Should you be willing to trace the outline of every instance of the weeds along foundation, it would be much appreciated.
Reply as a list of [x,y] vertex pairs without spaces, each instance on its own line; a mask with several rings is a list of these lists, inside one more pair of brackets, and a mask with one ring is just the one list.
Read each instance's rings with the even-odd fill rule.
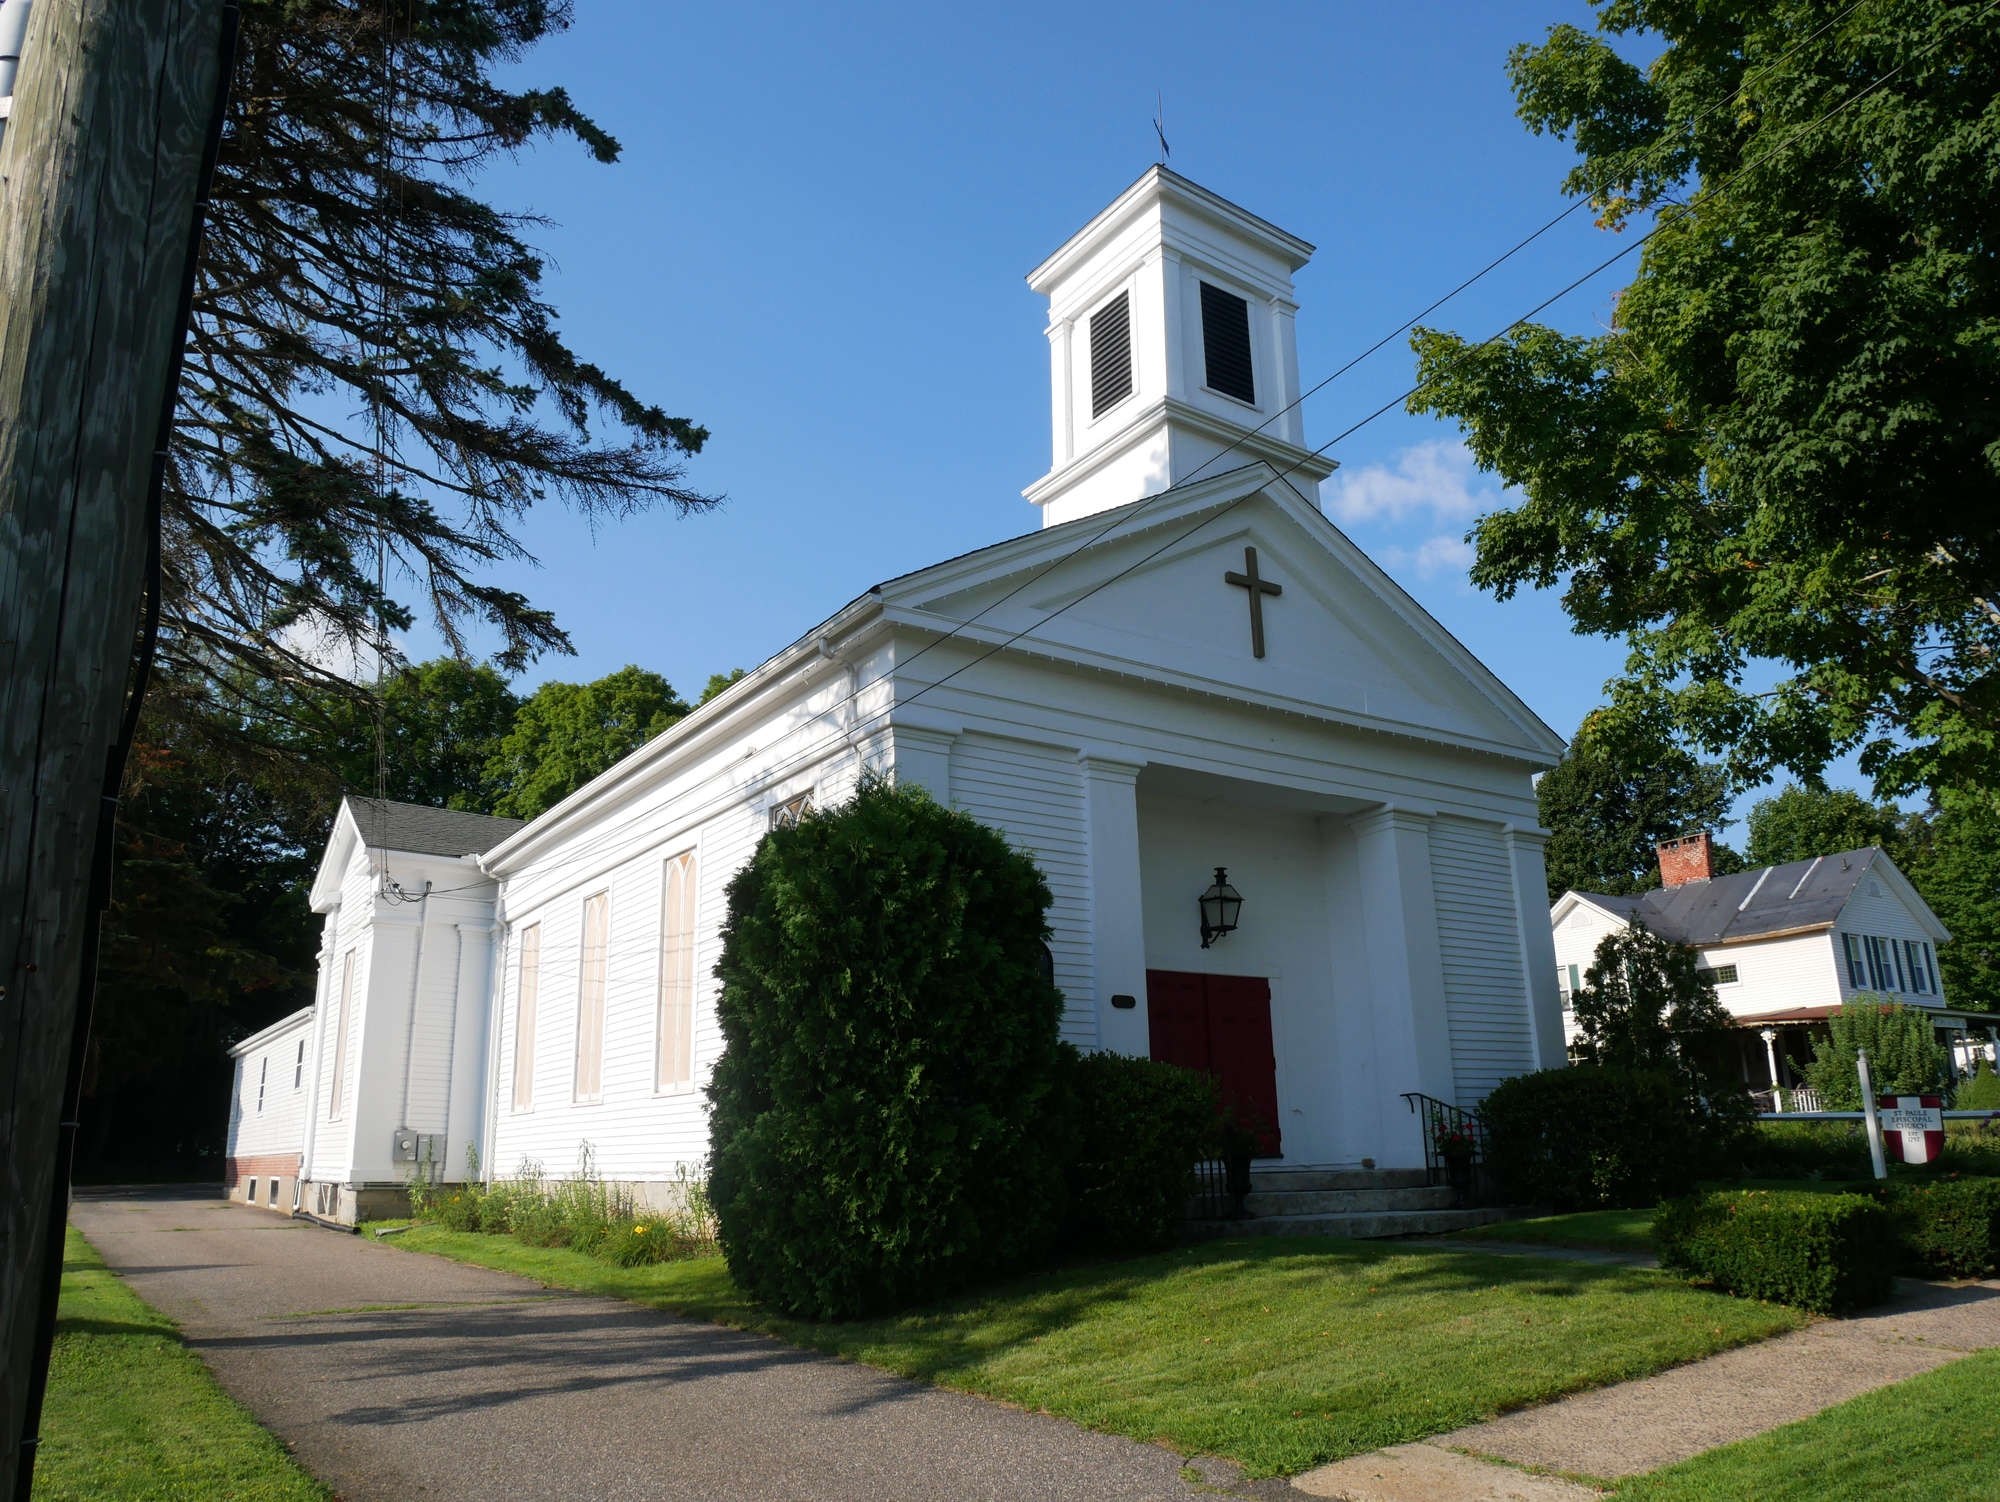
[[469,1153],[466,1181],[443,1185],[421,1164],[410,1185],[413,1219],[453,1231],[513,1237],[527,1246],[569,1249],[627,1267],[704,1255],[716,1249],[715,1230],[704,1181],[682,1168],[661,1205],[642,1203],[633,1185],[605,1181],[596,1171],[591,1145],[582,1145],[577,1172],[560,1180],[546,1177],[539,1162],[524,1159],[513,1177],[481,1183],[476,1159]]

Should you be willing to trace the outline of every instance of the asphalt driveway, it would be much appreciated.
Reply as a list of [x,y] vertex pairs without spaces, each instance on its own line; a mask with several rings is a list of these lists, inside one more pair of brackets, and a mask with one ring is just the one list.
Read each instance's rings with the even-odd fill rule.
[[[1065,1421],[919,1385],[779,1342],[380,1245],[225,1201],[216,1191],[83,1191],[71,1219],[139,1295],[174,1319],[226,1388],[287,1442],[307,1468],[345,1498],[482,1502],[495,1498],[929,1502],[1182,1499],[1216,1494],[1181,1480],[1182,1459],[1165,1449],[1087,1432]],[[1248,1495],[1290,1492],[1282,1481],[1243,1489]],[[1229,1468],[1216,1468],[1210,1480],[1230,1486]]]

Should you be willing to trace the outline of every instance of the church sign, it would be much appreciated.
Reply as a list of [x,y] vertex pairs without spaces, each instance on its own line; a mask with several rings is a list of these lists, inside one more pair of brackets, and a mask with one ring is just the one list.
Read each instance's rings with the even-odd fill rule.
[[1943,1126],[1941,1096],[1882,1096],[1878,1102],[1879,1119],[1886,1145],[1893,1157],[1907,1164],[1922,1164],[1936,1161],[1943,1151],[1945,1136]]

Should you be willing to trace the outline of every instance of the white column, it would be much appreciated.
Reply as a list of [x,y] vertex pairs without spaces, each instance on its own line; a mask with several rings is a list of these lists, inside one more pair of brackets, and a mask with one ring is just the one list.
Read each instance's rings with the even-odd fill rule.
[[[1093,984],[1099,1047],[1113,1052],[1145,1058],[1150,1052],[1145,980],[1144,926],[1136,802],[1138,766],[1089,758],[1083,762],[1090,855]],[[1114,997],[1131,997],[1135,1004],[1127,1009],[1115,1005]]]
[[1385,1167],[1414,1167],[1424,1162],[1419,1120],[1398,1097],[1405,1092],[1419,1092],[1449,1102],[1456,1102],[1429,848],[1429,815],[1385,807],[1352,820],[1359,869],[1368,978],[1373,996],[1378,1085],[1385,1113]]
[[1505,835],[1513,873],[1514,895],[1529,1002],[1529,1019],[1535,1055],[1540,1068],[1562,1067],[1567,1055],[1548,901],[1544,848],[1549,835],[1544,829],[1509,826]]
[[1179,255],[1164,248],[1159,255],[1160,304],[1163,321],[1163,379],[1161,390],[1166,396],[1185,400],[1198,382],[1191,378],[1191,346],[1186,327],[1185,269]]
[[1052,442],[1052,471],[1061,469],[1074,454],[1071,366],[1073,322],[1069,320],[1051,321],[1046,331],[1051,346]]
[[1376,1003],[1367,962],[1367,932],[1355,834],[1346,817],[1330,815],[1318,820],[1327,906],[1327,934],[1330,952],[1333,1078],[1337,1088],[1337,1137],[1334,1159],[1387,1161],[1384,1132],[1402,1130],[1393,1118],[1407,1115],[1406,1107],[1384,1085],[1378,1062],[1375,1016]]
[[444,1123],[448,1160],[443,1166],[445,1178],[456,1179],[464,1173],[467,1145],[478,1145],[484,1174],[483,1103],[485,1096],[488,1016],[490,1012],[489,979],[492,970],[490,951],[498,927],[490,922],[473,921],[454,924],[459,947],[449,1070]]
[[[1296,342],[1296,322],[1297,304],[1283,298],[1273,298],[1269,304],[1272,351],[1269,367],[1277,382],[1273,399],[1264,401],[1261,405],[1284,413],[1273,426],[1273,436],[1299,447],[1306,447],[1302,408],[1297,404],[1300,382]],[[1311,483],[1309,477],[1294,474],[1291,478],[1292,484]]]

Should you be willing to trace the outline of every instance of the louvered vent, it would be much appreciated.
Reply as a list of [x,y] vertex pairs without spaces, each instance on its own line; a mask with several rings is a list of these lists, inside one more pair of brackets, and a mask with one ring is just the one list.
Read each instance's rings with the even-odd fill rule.
[[1133,387],[1128,293],[1123,293],[1093,315],[1090,323],[1092,417],[1099,416],[1131,394]]
[[1200,287],[1207,387],[1254,405],[1256,400],[1252,364],[1247,302],[1205,282]]

